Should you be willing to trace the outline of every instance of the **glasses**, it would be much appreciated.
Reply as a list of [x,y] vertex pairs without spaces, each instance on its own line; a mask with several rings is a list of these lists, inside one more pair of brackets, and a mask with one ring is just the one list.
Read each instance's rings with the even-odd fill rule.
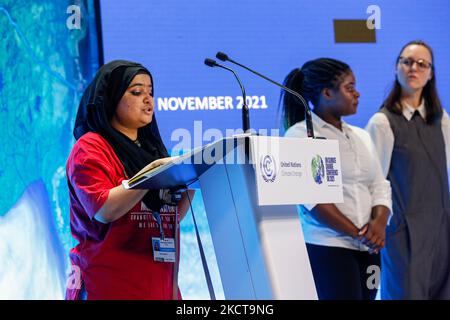
[[411,58],[409,58],[399,57],[398,62],[399,63],[409,68],[411,68],[415,62],[420,70],[426,70],[431,68],[432,64],[432,63],[427,61],[423,59],[415,60]]

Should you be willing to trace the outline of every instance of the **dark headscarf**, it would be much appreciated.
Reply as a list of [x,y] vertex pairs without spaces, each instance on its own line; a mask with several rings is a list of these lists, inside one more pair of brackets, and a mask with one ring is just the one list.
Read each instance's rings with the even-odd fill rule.
[[[139,74],[148,74],[152,82],[152,97],[153,95],[153,80],[149,71],[140,64],[123,60],[116,60],[103,65],[98,71],[95,77],[86,89],[80,102],[76,118],[73,134],[77,140],[87,132],[95,132],[99,134],[109,142],[124,167],[125,171],[129,178],[133,176],[149,163],[157,159],[169,156],[162,140],[157,125],[155,114],[151,123],[138,129],[138,139],[140,143],[140,147],[129,138],[112,127],[110,122],[117,108],[118,104],[134,77]],[[150,190],[143,199],[144,203],[153,210],[159,210],[162,204],[159,198],[159,190]]]

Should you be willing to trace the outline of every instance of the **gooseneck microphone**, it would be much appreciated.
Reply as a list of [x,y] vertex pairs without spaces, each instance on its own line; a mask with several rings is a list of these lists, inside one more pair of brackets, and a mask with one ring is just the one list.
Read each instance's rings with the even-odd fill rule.
[[285,91],[293,95],[298,98],[303,105],[305,109],[305,117],[307,133],[307,137],[314,138],[314,133],[312,121],[311,111],[307,102],[299,93],[295,91],[290,89],[283,85],[269,78],[250,68],[235,61],[228,57],[229,56],[222,52],[217,52],[216,56],[219,60],[224,61],[228,61],[243,68],[260,77],[264,79],[281,88]]
[[238,82],[242,92],[243,103],[242,110],[242,125],[244,133],[245,133],[249,132],[250,128],[249,110],[248,108],[245,89],[242,83],[237,75],[235,71],[230,68],[220,64],[218,64],[215,60],[207,58],[204,61],[205,65],[206,65],[210,67],[219,67],[226,70],[230,71],[234,75]]

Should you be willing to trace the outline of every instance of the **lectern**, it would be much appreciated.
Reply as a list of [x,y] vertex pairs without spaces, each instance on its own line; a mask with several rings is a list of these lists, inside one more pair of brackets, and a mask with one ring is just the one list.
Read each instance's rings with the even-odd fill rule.
[[192,184],[198,180],[201,189],[209,226],[226,299],[317,299],[316,291],[296,205],[316,203],[338,203],[343,201],[338,141],[332,140],[271,137],[249,135],[225,138],[185,154],[162,166],[129,180],[124,184],[126,188],[170,188]]

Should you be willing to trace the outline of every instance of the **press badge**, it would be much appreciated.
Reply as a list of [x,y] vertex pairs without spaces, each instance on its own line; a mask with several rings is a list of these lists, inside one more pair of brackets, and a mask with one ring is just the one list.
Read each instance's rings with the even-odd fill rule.
[[162,239],[158,237],[152,237],[152,244],[154,260],[158,262],[175,262],[175,243],[174,238],[170,238],[166,237]]
[[[159,228],[160,237],[151,237],[152,242],[152,246],[154,261],[159,262],[176,262],[176,256],[175,239],[171,237],[167,237],[164,235],[163,224],[161,218],[161,213],[156,211],[152,211],[152,216]],[[177,213],[177,209],[175,206],[175,214]]]

